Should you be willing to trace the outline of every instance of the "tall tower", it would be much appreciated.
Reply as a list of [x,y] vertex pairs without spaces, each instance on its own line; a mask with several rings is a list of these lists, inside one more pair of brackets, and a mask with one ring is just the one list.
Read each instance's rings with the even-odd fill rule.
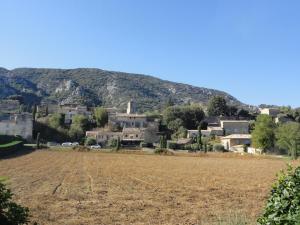
[[131,114],[136,113],[136,105],[134,101],[132,100],[130,100],[127,105],[127,114]]

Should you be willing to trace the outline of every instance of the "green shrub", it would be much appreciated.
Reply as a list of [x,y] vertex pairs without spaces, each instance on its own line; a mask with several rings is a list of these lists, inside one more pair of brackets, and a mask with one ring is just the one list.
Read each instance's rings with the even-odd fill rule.
[[224,150],[225,150],[223,145],[219,144],[214,144],[213,146],[213,150],[219,152],[224,152]]
[[97,144],[97,142],[95,138],[89,137],[85,140],[85,145],[88,146],[89,146]]
[[111,148],[115,148],[117,145],[117,140],[115,139],[110,139],[107,144],[107,146]]
[[213,145],[212,144],[208,144],[207,147],[208,152],[209,151],[213,151]]
[[120,150],[121,146],[121,141],[119,136],[116,141],[116,143],[115,150],[118,151]]
[[72,151],[73,150],[80,152],[87,152],[91,150],[89,147],[79,145],[77,146],[72,147]]
[[168,142],[167,147],[170,149],[177,150],[175,149],[180,149],[180,146],[175,142]]
[[196,143],[197,144],[193,144],[191,145],[192,149],[192,150],[196,151],[201,150],[199,148],[200,146]]
[[0,149],[4,149],[8,148],[13,147],[22,143],[22,141],[12,141],[12,142],[4,144],[2,144],[0,145]]
[[184,148],[183,146],[184,150],[190,150],[188,151],[192,150],[192,145],[190,144],[186,144],[185,146],[184,144]]
[[175,154],[167,149],[161,148],[156,148],[154,152],[155,154],[166,155],[173,155]]
[[0,144],[11,143],[9,142],[18,141],[24,141],[24,140],[23,138],[19,136],[7,135],[0,135]]
[[273,187],[265,209],[264,213],[258,220],[258,224],[264,225],[267,224],[277,225],[275,224],[295,225],[300,224],[300,167],[296,168],[293,172],[293,167],[289,166],[286,173],[282,172],[279,175],[278,181]]
[[11,154],[17,151],[22,150],[23,146],[23,142],[21,141],[12,141],[12,142],[5,144],[1,144],[0,147],[0,156],[3,156]]
[[29,222],[29,209],[25,207],[23,207],[15,203],[11,200],[13,195],[10,190],[10,189],[6,188],[5,183],[4,185],[1,181],[0,184],[0,224],[7,225],[15,225],[28,224]]
[[247,145],[243,145],[243,150],[246,154],[248,151],[248,146]]

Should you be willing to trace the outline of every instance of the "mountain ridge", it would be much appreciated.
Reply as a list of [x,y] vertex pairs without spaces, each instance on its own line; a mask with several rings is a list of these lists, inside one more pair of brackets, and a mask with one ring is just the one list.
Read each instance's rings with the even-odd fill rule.
[[176,104],[197,103],[206,105],[210,98],[217,95],[223,96],[229,104],[240,106],[246,106],[231,95],[223,91],[180,83],[165,80],[149,75],[104,70],[95,68],[58,69],[46,68],[18,68],[10,70],[0,67],[0,98],[5,98],[11,95],[22,95],[29,104],[39,104],[41,101],[61,104],[68,103],[73,103],[86,104],[91,106],[96,105],[103,105],[107,107],[114,107],[125,108],[127,101],[133,98],[136,100],[138,107],[141,111],[159,109],[170,99]]

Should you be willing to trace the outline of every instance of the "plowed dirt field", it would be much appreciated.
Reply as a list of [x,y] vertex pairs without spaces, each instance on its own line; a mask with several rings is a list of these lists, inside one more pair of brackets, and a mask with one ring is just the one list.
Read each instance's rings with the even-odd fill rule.
[[30,208],[33,220],[41,224],[77,224],[95,224],[99,225],[120,224],[211,224],[231,215],[245,215],[253,223],[263,208],[266,198],[279,170],[286,167],[284,160],[276,159],[231,156],[219,154],[210,154],[198,157],[148,155],[89,152],[54,151],[36,151],[29,154],[9,159],[0,160],[0,176],[9,177],[8,184],[14,193],[16,201]]

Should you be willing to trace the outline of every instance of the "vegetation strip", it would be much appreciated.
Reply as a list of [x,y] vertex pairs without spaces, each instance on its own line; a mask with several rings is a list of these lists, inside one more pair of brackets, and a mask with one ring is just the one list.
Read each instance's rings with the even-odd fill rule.
[[2,145],[1,143],[0,148],[4,148],[14,146],[19,144],[23,142],[21,141],[14,141],[9,143],[3,144]]

